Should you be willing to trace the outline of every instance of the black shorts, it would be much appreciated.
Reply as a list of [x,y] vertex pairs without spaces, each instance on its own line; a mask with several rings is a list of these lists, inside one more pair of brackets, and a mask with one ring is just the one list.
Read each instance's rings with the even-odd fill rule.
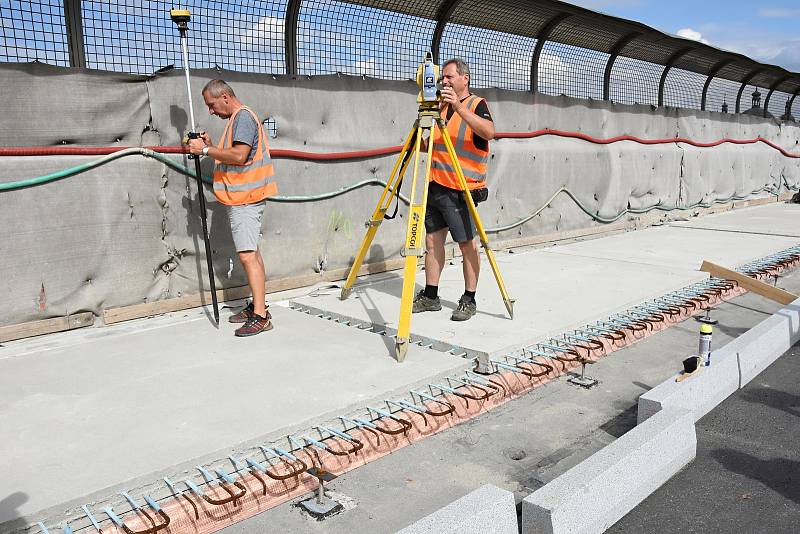
[[458,243],[471,241],[477,232],[469,212],[469,208],[465,200],[463,192],[445,187],[431,180],[428,187],[428,196],[426,209],[425,226],[427,233],[432,233],[447,227],[453,240]]

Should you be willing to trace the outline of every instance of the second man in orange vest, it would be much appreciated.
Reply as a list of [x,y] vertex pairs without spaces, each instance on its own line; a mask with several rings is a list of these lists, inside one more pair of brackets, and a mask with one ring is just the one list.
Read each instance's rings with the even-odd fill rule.
[[[412,309],[413,313],[441,310],[438,286],[445,259],[444,246],[448,230],[462,252],[465,290],[451,316],[451,320],[464,321],[472,317],[477,311],[475,298],[480,266],[480,256],[474,239],[476,231],[465,198],[439,130],[434,128],[432,139],[434,146],[426,212],[426,255],[425,259],[426,287],[415,297]],[[486,199],[486,168],[489,152],[489,140],[494,138],[495,130],[492,118],[485,100],[469,93],[470,74],[468,65],[462,59],[451,59],[444,63],[442,70],[442,116],[447,122],[447,129],[454,146],[462,170],[474,199]]]
[[229,318],[230,323],[244,323],[235,332],[236,336],[251,336],[272,328],[271,317],[265,303],[265,267],[258,247],[260,239],[262,217],[267,197],[277,194],[277,187],[273,177],[274,172],[264,129],[256,114],[240,102],[229,85],[222,80],[212,80],[203,88],[202,95],[210,113],[229,121],[218,144],[214,146],[208,134],[203,133],[200,139],[189,140],[189,149],[192,154],[208,156],[216,161],[213,177],[214,193],[219,202],[227,206],[233,240],[241,263],[244,268],[253,299],[244,309]]

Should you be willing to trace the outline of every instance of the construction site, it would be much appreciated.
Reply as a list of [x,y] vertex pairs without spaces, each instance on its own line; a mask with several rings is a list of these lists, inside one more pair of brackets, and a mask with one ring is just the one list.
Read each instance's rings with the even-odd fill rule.
[[[0,2],[0,88],[6,102],[0,132],[0,269],[4,283],[0,322],[0,534],[311,533],[390,533],[796,532],[800,516],[800,457],[795,432],[800,414],[800,271],[800,73],[558,0],[300,0],[181,2],[43,0]],[[215,146],[190,154],[191,140],[229,138],[226,122],[212,111],[207,89],[212,80],[225,80],[260,123],[257,145],[268,144],[277,192],[266,199],[256,251],[266,270],[267,330],[246,338],[230,319],[248,304],[251,286],[226,203],[220,200]],[[467,292],[468,259],[460,241],[446,240],[437,300],[442,310],[412,314],[412,302],[430,288],[426,205],[437,143],[445,147],[477,237],[480,267],[470,320],[454,320]],[[469,64],[469,91],[487,101],[495,131],[485,159],[485,201],[474,200],[463,164],[464,127],[455,139],[443,117],[442,68],[451,57]]]

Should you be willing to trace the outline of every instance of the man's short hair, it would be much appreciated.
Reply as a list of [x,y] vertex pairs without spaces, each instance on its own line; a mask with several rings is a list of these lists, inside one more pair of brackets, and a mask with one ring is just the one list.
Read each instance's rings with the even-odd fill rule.
[[207,93],[213,97],[218,97],[226,93],[233,97],[237,97],[236,96],[233,90],[224,80],[219,79],[215,79],[208,82],[203,89],[201,94],[205,94]]
[[447,66],[451,64],[455,65],[455,67],[459,75],[466,75],[471,77],[470,70],[468,65],[463,59],[459,58],[453,58],[446,61],[442,66],[442,71]]

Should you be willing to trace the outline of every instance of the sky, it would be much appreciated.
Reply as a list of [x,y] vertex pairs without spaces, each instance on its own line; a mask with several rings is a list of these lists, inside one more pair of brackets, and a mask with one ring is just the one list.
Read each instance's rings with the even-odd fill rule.
[[716,47],[740,53],[759,61],[780,66],[793,72],[800,72],[800,2],[796,0],[764,0],[747,2],[740,0],[642,0],[564,0],[570,3],[608,14],[637,21],[665,32],[704,42]]

